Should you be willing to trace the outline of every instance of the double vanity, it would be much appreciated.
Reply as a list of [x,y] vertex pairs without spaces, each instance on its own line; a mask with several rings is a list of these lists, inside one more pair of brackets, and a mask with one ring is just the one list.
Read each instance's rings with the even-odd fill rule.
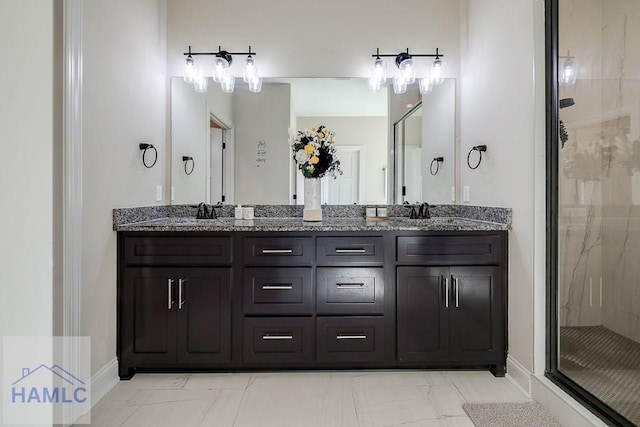
[[231,206],[216,208],[218,219],[195,219],[196,207],[172,206],[118,209],[114,211],[114,228],[118,233],[118,353],[120,378],[127,379],[141,371],[216,371],[280,369],[487,368],[497,377],[505,374],[507,347],[507,235],[511,220],[510,209],[451,205],[432,206],[432,219],[409,219],[406,205],[389,206],[389,221],[366,221],[362,206],[323,207],[324,221],[317,223],[302,222],[300,206],[257,206],[254,220],[233,220]]

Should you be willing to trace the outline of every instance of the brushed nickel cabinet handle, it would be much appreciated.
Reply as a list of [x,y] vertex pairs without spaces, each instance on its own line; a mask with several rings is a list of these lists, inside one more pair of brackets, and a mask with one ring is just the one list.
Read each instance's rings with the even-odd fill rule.
[[347,254],[354,253],[366,253],[366,249],[360,248],[358,249],[335,249],[335,252],[338,253],[343,253]]
[[344,289],[360,289],[364,287],[366,285],[363,283],[338,283],[335,285],[339,288]]
[[456,308],[459,308],[459,285],[458,278],[454,278],[455,295],[455,299],[456,303],[455,304]]
[[449,282],[448,278],[445,277],[444,279],[445,285],[445,307],[448,308],[449,306]]
[[336,339],[341,340],[346,340],[363,339],[367,339],[367,336],[364,334],[359,334],[357,335],[336,335]]
[[172,288],[174,280],[171,278],[169,278],[168,281],[168,300],[167,298],[168,304],[168,310],[171,310],[173,304],[172,297]]
[[289,254],[293,253],[293,250],[291,249],[263,249],[262,252],[262,254]]
[[264,290],[289,290],[293,289],[293,286],[291,285],[272,285],[266,284],[268,285],[263,285],[262,288]]
[[183,306],[184,304],[185,306],[185,302],[183,299],[183,287],[184,279],[180,278],[179,280],[178,297],[179,307],[177,307],[181,310]]
[[292,340],[294,336],[290,335],[271,335],[265,334],[267,335],[263,335],[262,338],[264,340]]

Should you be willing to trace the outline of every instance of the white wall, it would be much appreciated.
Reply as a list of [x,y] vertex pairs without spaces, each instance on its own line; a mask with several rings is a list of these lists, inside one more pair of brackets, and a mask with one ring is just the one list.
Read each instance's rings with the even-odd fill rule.
[[235,202],[242,204],[289,204],[289,188],[285,183],[289,183],[291,150],[288,130],[290,125],[291,87],[287,84],[263,85],[262,93],[257,94],[242,90],[234,92],[233,103],[235,165]]
[[[534,69],[534,57],[536,42],[534,38],[534,0],[469,0],[462,32],[465,36],[461,40],[461,140],[460,164],[461,186],[470,186],[470,204],[504,206],[513,208],[513,225],[509,240],[509,355],[531,372],[533,367],[534,228],[535,192],[534,169],[536,118],[536,91]],[[470,170],[466,165],[466,157],[471,146],[485,144],[489,147],[478,170]]]
[[[383,169],[387,163],[387,117],[297,117],[297,124],[299,129],[309,129],[323,125],[335,132],[336,146],[345,145],[350,146],[359,145],[363,147],[362,152],[364,168],[364,182],[360,184],[364,186],[364,204],[381,204],[386,203],[385,197],[385,182]],[[297,172],[301,178],[301,172]],[[325,179],[333,179],[329,177]]]
[[26,2],[19,0],[0,1],[0,50],[4,58],[0,63],[0,128],[3,132],[0,147],[0,173],[2,209],[0,225],[0,311],[0,336],[51,336],[53,328],[53,292],[54,245],[53,236],[54,218],[59,214],[53,211],[54,197],[54,145],[60,142],[54,131],[54,115],[61,106],[55,96],[54,67],[54,2]]
[[[156,185],[165,184],[168,153],[165,140],[167,92],[169,84],[166,74],[165,0],[138,0],[134,2],[123,0],[89,0],[84,2],[84,40],[83,153],[84,157],[83,192],[82,333],[92,337],[92,368],[94,373],[112,360],[116,351],[116,234],[112,229],[112,209],[117,207],[154,205]],[[138,144],[144,141],[152,143],[158,150],[159,157],[156,166],[148,170],[142,164]]]
[[[0,127],[2,134],[0,145],[0,198],[2,204],[0,221],[0,352],[2,348],[1,338],[5,336],[50,336],[59,328],[53,323],[58,314],[54,310],[54,290],[61,284],[54,282],[54,270],[58,269],[60,242],[54,239],[60,213],[57,202],[59,187],[53,183],[57,172],[55,164],[59,155],[60,136],[58,123],[61,101],[57,91],[60,83],[54,79],[59,76],[54,60],[56,33],[61,27],[54,22],[56,11],[53,2],[26,2],[19,0],[0,1],[0,48],[3,58],[0,63]],[[1,384],[6,384],[0,372]]]

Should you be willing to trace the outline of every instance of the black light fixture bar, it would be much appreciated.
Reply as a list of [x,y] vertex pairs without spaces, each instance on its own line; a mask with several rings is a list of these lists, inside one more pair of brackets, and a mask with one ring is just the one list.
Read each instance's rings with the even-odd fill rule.
[[249,45],[249,52],[229,52],[221,49],[221,46],[219,46],[219,50],[216,52],[191,52],[191,46],[188,47],[188,52],[183,53],[183,55],[187,56],[208,55],[206,56],[229,55],[257,55],[257,53],[252,51]]
[[405,52],[403,52],[392,54],[380,54],[378,47],[377,49],[377,53],[370,55],[374,58],[389,57],[407,56],[405,57],[433,57],[437,58],[444,57],[444,54],[439,53],[439,48],[436,48],[436,52],[433,54],[411,54],[408,47]]

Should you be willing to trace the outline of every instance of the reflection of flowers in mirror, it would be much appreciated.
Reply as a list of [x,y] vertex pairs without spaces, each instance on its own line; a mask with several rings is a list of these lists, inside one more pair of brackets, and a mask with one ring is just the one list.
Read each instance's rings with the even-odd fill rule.
[[629,133],[623,137],[617,136],[614,138],[617,146],[619,155],[617,157],[617,162],[628,169],[631,174],[640,173],[640,137],[633,139]]
[[565,143],[564,147],[565,163],[563,169],[563,173],[566,177],[588,181],[600,179],[602,171],[601,150],[601,146],[598,140],[594,141],[589,141],[585,143],[579,143],[572,138]]
[[603,174],[609,174],[610,168],[622,167],[626,169],[632,174],[640,172],[640,138],[633,139],[629,134],[622,136],[608,137],[602,132],[596,140],[580,142],[570,138],[563,147],[565,162],[563,172],[566,177],[587,181],[592,180],[599,180]]
[[297,130],[292,146],[293,156],[300,170],[305,178],[320,178],[327,174],[334,176],[338,174],[342,174],[340,167],[340,162],[337,158],[334,137],[334,132],[321,125],[317,128]]

